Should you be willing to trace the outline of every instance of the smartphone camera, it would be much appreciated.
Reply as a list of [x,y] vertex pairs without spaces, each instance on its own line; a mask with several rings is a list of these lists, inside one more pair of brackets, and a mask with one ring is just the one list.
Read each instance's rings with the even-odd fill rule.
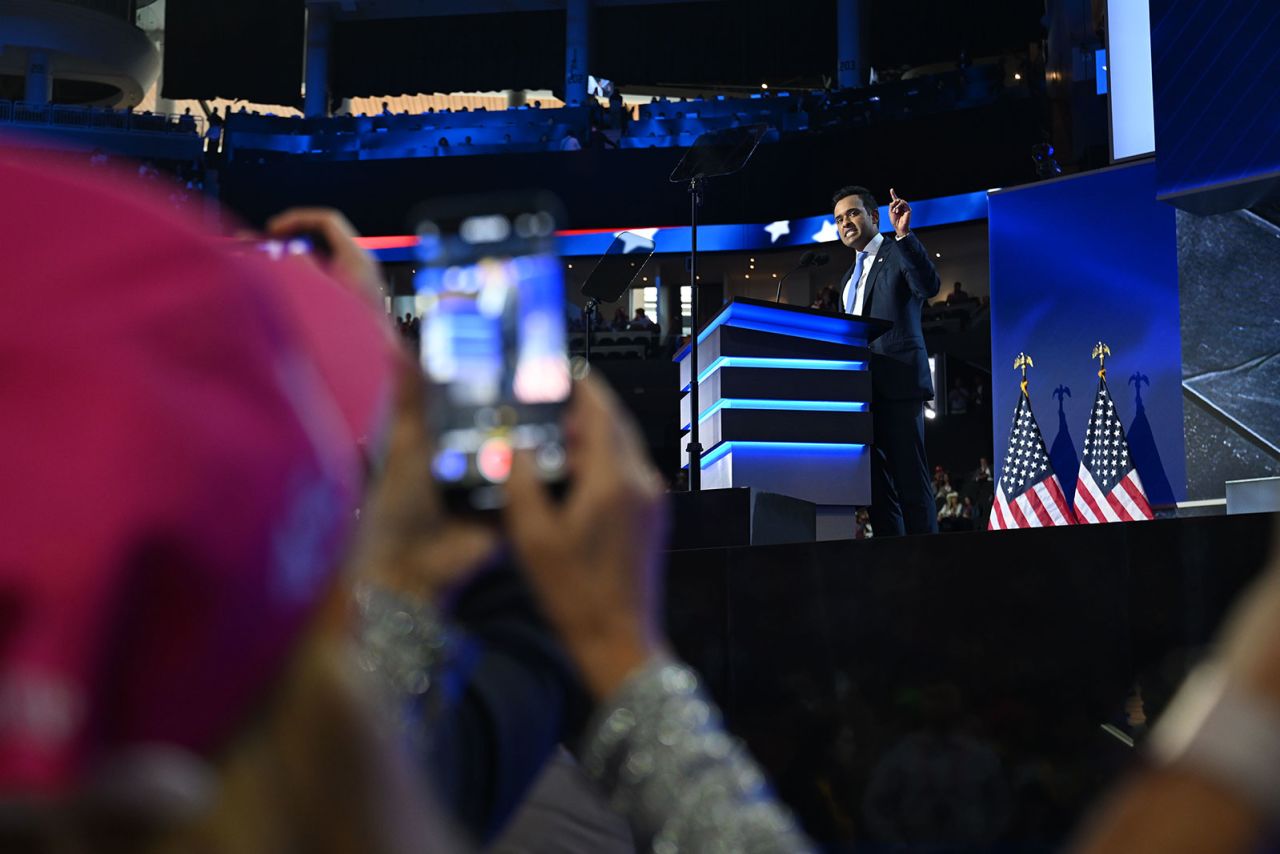
[[568,357],[563,273],[553,242],[559,205],[541,194],[453,201],[419,212],[417,224],[420,265],[415,281],[417,307],[422,317],[420,358],[424,371],[436,390],[430,416],[438,442],[432,469],[449,505],[462,510],[491,511],[502,506],[502,485],[509,476],[515,452],[531,450],[540,477],[549,484],[559,485],[565,477],[566,459],[561,417],[572,386]]

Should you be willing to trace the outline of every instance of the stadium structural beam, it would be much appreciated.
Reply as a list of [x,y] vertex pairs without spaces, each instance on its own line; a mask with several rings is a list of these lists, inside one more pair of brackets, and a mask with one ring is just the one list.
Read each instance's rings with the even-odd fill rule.
[[863,3],[859,0],[837,0],[837,28],[838,58],[837,81],[840,89],[859,88],[867,84],[867,72],[865,68],[862,46]]
[[331,32],[331,8],[327,5],[308,5],[306,21],[304,115],[309,118],[320,118],[329,116],[329,67]]
[[592,5],[591,0],[566,0],[566,41],[564,102],[569,106],[577,106],[586,103],[590,56],[590,38]]

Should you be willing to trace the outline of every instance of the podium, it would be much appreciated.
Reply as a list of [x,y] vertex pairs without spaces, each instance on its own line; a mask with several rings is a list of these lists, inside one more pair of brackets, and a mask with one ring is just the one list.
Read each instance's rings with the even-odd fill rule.
[[[890,322],[737,297],[698,330],[699,362],[699,424],[703,489],[752,487],[809,501],[817,505],[817,539],[852,538],[856,507],[870,505],[870,447],[873,440],[871,407],[871,355],[867,344],[892,327]],[[687,434],[692,420],[687,342],[673,357],[680,367],[681,432]]]

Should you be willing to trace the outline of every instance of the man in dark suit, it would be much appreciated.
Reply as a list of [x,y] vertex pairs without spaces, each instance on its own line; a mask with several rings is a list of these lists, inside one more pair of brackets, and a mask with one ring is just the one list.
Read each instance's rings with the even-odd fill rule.
[[893,328],[871,343],[873,433],[871,524],[877,537],[895,534],[937,532],[937,521],[924,444],[923,403],[935,397],[921,325],[921,311],[925,301],[939,292],[940,281],[923,245],[910,230],[911,207],[891,190],[889,217],[894,233],[888,236],[880,234],[878,204],[866,188],[854,186],[840,189],[833,196],[835,220],[841,241],[858,254],[843,280],[842,307],[846,313],[893,321]]

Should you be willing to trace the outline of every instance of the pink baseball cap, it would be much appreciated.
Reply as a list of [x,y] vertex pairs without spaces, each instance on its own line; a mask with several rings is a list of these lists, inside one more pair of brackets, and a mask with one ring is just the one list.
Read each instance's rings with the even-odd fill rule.
[[0,596],[0,800],[51,797],[75,790],[94,766],[138,746],[166,745],[205,755],[220,746],[261,697],[335,581],[361,490],[358,441],[373,441],[386,420],[399,355],[385,323],[373,307],[306,264],[284,265],[230,251],[226,241],[203,233],[146,189],[63,162],[0,151],[0,182],[10,203],[0,207],[6,285],[0,289]]

